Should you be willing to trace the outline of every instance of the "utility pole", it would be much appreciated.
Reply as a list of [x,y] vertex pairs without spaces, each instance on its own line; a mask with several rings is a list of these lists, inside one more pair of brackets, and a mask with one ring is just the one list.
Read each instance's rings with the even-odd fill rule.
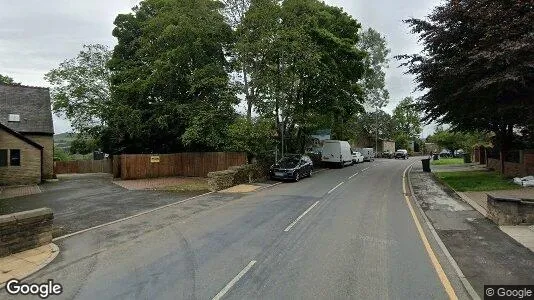
[[285,128],[284,124],[283,111],[284,111],[282,108],[281,115],[281,138],[282,136],[281,141],[281,158],[285,157],[284,156],[284,134]]

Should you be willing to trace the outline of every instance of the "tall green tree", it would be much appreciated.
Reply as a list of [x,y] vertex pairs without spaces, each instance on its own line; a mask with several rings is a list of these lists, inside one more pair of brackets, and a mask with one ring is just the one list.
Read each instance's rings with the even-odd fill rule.
[[350,121],[347,128],[350,132],[348,138],[356,141],[363,138],[364,139],[374,141],[378,133],[378,139],[388,140],[394,138],[396,128],[392,116],[383,110],[375,111],[365,112],[357,115]]
[[[243,57],[242,57],[246,51],[247,43],[239,42],[232,47],[232,58],[234,70],[237,76],[233,76],[239,89],[244,98],[246,105],[246,116],[249,121],[251,121],[253,108],[255,100],[255,88],[249,74],[249,70],[251,67]],[[238,31],[238,29],[251,3],[251,0],[221,0],[225,8],[224,13],[225,17],[237,36],[238,40],[242,32]]]
[[364,50],[367,54],[364,60],[365,71],[361,83],[365,103],[378,110],[387,105],[389,97],[389,93],[385,86],[385,69],[388,68],[390,49],[387,47],[387,43],[384,37],[379,32],[372,28],[369,28],[362,32],[358,45],[359,49]]
[[413,33],[418,34],[424,47],[423,53],[400,56],[404,60],[410,74],[415,75],[420,90],[426,93],[420,98],[420,104],[425,113],[425,120],[451,124],[456,129],[469,131],[474,130],[494,132],[496,136],[495,143],[505,152],[514,140],[514,129],[525,128],[534,123],[534,67],[534,11],[532,1],[470,0],[453,1],[449,0],[436,7],[426,19],[410,19],[406,20]]
[[410,142],[414,141],[421,132],[422,130],[421,114],[419,108],[412,97],[406,97],[394,108],[392,118],[395,125],[395,132],[394,136],[397,148],[407,148]]
[[262,116],[273,118],[277,124],[279,138],[289,145],[290,151],[303,151],[306,137],[318,122],[332,127],[337,138],[343,138],[343,125],[356,113],[362,111],[362,90],[357,82],[362,78],[364,70],[363,61],[365,54],[356,47],[359,37],[360,24],[341,10],[315,0],[288,0],[281,2],[270,0],[254,0],[251,4],[238,29],[238,47],[245,64],[249,66],[251,80],[256,88],[256,108]]
[[233,107],[238,101],[228,79],[229,66],[226,53],[233,41],[232,29],[221,13],[223,7],[219,2],[208,0],[193,1],[173,0],[145,0],[133,9],[133,13],[119,15],[116,19],[113,35],[119,40],[108,66],[112,72],[111,83],[113,106],[106,117],[109,121],[109,128],[105,134],[110,144],[106,146],[113,151],[130,152],[162,152],[192,150],[217,150],[223,148],[226,140],[228,126],[236,116]]
[[111,52],[106,45],[95,44],[93,45],[84,45],[82,49],[75,58],[68,59],[60,63],[59,67],[52,70],[45,74],[45,80],[49,82],[51,86],[51,98],[53,111],[57,114],[62,114],[69,120],[73,129],[81,137],[86,138],[91,135],[91,139],[97,138],[102,126],[105,126],[105,116],[110,104],[110,73],[107,64],[111,56]]

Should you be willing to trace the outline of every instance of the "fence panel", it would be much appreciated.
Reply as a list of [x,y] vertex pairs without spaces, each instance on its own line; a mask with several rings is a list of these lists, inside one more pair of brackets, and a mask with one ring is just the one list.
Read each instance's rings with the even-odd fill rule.
[[[120,156],[120,177],[123,179],[135,179],[161,177],[178,176],[205,177],[210,172],[224,170],[232,166],[247,164],[247,158],[245,153],[233,152],[198,152],[196,153],[186,153],[164,154],[157,155],[151,154],[125,154]],[[151,156],[159,156],[159,162],[151,162]]]
[[80,173],[112,173],[113,171],[112,160],[78,160],[76,161],[58,161],[54,162],[54,173],[57,174]]

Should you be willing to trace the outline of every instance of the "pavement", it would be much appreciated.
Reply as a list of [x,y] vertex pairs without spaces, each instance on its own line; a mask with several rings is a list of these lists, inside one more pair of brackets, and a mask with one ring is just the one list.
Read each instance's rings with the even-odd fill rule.
[[[221,299],[335,299],[342,298],[365,299],[389,298],[404,299],[469,299],[460,279],[426,225],[421,226],[421,213],[413,210],[403,191],[403,171],[414,159],[404,161],[379,159],[374,162],[325,171],[295,183],[283,183],[249,193],[213,193],[178,203],[158,210],[60,239],[55,241],[62,251],[51,264],[28,278],[24,282],[39,283],[51,278],[63,286],[65,292],[53,299]],[[8,295],[1,289],[0,298],[11,299],[25,298]]]
[[479,296],[483,297],[483,285],[511,285],[532,284],[534,280],[534,253],[500,230],[499,227],[466,202],[450,188],[441,184],[431,173],[424,173],[420,163],[416,163],[413,168],[410,177],[416,199],[434,228],[437,234],[467,280]]
[[59,254],[59,249],[55,244],[51,243],[43,246],[13,254],[12,255],[0,258],[0,285],[13,278],[20,280],[36,272],[44,267],[52,261]]
[[0,200],[0,215],[46,207],[51,208],[54,213],[55,236],[71,233],[130,216],[164,205],[177,202],[206,192],[205,191],[177,192],[139,190],[128,190],[112,183],[111,174],[79,174],[58,176],[60,181],[54,182],[49,182],[39,185],[42,193]]

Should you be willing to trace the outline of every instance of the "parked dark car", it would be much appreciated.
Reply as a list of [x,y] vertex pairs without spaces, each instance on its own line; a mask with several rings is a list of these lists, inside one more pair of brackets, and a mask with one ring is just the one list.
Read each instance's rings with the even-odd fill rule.
[[281,159],[278,163],[271,166],[270,171],[270,178],[272,179],[291,180],[298,181],[302,178],[311,176],[313,171],[313,162],[308,156],[304,155],[288,155]]
[[396,159],[408,159],[408,151],[404,149],[400,149],[396,151],[394,157]]

